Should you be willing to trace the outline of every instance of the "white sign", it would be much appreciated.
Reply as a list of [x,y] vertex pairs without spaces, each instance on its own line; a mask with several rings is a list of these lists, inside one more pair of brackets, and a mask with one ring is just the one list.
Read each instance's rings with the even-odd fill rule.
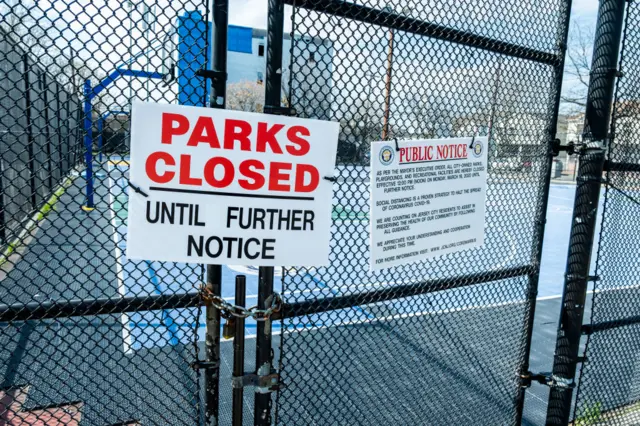
[[487,137],[470,138],[427,140],[399,141],[397,145],[393,142],[374,142],[371,146],[370,251],[370,270],[376,270],[484,245],[484,235],[487,156]]
[[310,265],[319,266],[328,265],[331,216],[332,182],[323,177],[333,177],[339,127],[338,123],[244,112],[161,104],[135,103],[132,112],[130,181],[149,196],[129,190],[129,215],[127,245],[127,258],[138,259],[200,263],[271,266],[290,265]]

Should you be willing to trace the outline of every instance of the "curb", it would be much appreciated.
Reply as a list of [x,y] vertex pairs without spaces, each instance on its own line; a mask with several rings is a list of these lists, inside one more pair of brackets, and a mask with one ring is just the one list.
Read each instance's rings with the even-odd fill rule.
[[33,214],[30,220],[25,227],[21,230],[19,235],[12,241],[8,243],[6,249],[4,250],[0,259],[0,268],[4,266],[9,260],[10,256],[25,246],[25,237],[34,230],[53,208],[61,196],[65,193],[67,188],[68,188],[76,178],[71,176],[66,178],[52,194],[48,200]]

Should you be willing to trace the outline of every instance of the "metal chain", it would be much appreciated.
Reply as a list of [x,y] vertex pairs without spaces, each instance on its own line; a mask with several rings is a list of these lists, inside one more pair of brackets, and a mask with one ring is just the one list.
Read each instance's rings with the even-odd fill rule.
[[223,298],[213,294],[203,285],[201,285],[200,290],[201,299],[207,304],[211,304],[221,312],[221,316],[227,319],[231,317],[244,318],[252,318],[257,321],[268,321],[272,315],[280,311],[282,306],[282,298],[276,291],[267,299],[267,303],[271,302],[269,306],[266,310],[261,310],[254,306],[247,308],[238,306],[230,303],[223,299]]

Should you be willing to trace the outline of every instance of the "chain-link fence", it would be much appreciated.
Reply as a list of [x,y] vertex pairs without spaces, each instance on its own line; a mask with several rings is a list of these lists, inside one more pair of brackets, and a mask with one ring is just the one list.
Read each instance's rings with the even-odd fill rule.
[[52,200],[71,170],[78,163],[81,135],[76,131],[80,112],[78,96],[58,81],[56,76],[35,61],[20,44],[18,34],[13,34],[0,26],[0,136],[1,150],[0,183],[2,190],[2,197],[0,201],[0,243],[4,248],[17,240],[28,225],[33,212]]
[[[126,259],[128,190],[139,190],[129,182],[131,104],[136,101],[223,107],[226,40],[225,1],[192,0],[140,2],[0,0],[0,357],[0,424],[130,425],[230,424],[232,407],[244,411],[244,424],[357,424],[538,424],[523,411],[526,389],[534,379],[550,386],[552,395],[573,387],[570,370],[579,359],[557,350],[553,375],[532,374],[529,362],[550,180],[578,180],[572,238],[568,271],[587,264],[588,251],[578,232],[595,230],[593,207],[597,149],[581,151],[582,166],[564,151],[553,160],[570,2],[467,1],[285,0],[292,10],[292,35],[283,37],[283,1],[269,0],[268,31],[235,28],[228,49],[258,57],[257,81],[265,87],[264,111],[340,122],[340,130],[333,196],[330,267],[317,268],[299,266],[276,270],[228,266],[204,266]],[[633,303],[637,289],[633,216],[639,207],[637,135],[640,131],[638,63],[640,7],[630,2],[608,154],[604,210],[595,275],[567,273],[561,320],[576,320],[582,281],[595,280],[591,323],[582,328],[589,335],[574,416],[575,424],[631,424],[640,421],[636,360],[640,345],[634,335],[640,315]],[[369,269],[371,145],[372,141],[487,136],[489,150],[484,246],[371,273]],[[220,332],[227,338],[239,330],[248,334],[243,371],[256,373],[238,377],[230,338],[216,345]],[[246,274],[246,309],[233,306],[233,277]],[[571,399],[551,395],[550,411],[566,411]],[[260,386],[231,403],[245,382]],[[570,346],[564,328],[558,340],[560,350]],[[290,55],[283,55],[274,42],[284,40]],[[221,328],[219,315],[230,317]]]
[[587,335],[585,357],[578,389],[575,413],[576,424],[597,424],[630,425],[640,423],[640,389],[638,385],[638,355],[640,351],[638,288],[639,263],[636,256],[640,247],[640,235],[637,218],[640,212],[639,181],[640,145],[637,138],[640,133],[640,38],[640,4],[631,1],[627,6],[627,12],[621,52],[620,67],[621,73],[617,85],[612,122],[612,138],[608,147],[604,195],[604,203],[594,279],[593,305],[590,319],[582,330]]
[[[551,163],[550,146],[555,136],[559,82],[562,72],[562,52],[568,16],[568,2],[554,1],[540,4],[501,1],[459,2],[365,1],[293,0],[291,74],[291,105],[302,117],[325,117],[341,123],[337,169],[334,187],[331,267],[286,269],[283,284],[284,307],[279,364],[283,387],[277,399],[277,420],[282,424],[519,424],[524,394],[519,377],[528,371],[528,358]],[[375,273],[369,271],[369,170],[371,141],[453,137],[470,137],[474,135],[489,136],[489,154],[485,246]]]
[[206,65],[209,52],[208,1],[105,2],[0,0],[0,132],[2,163],[2,251],[0,265],[0,424],[93,425],[119,424],[194,425],[202,422],[199,372],[191,367],[196,358],[199,329],[197,289],[203,279],[202,266],[130,260],[125,257],[129,160],[129,113],[133,100],[205,105],[205,80],[194,73]]

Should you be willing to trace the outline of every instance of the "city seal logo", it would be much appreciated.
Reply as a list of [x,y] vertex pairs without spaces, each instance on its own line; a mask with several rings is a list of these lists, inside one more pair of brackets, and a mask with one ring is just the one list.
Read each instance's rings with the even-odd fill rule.
[[382,165],[388,166],[389,165],[393,162],[395,153],[393,149],[389,146],[384,146],[381,150],[379,154],[379,158]]
[[483,145],[481,141],[475,140],[471,146],[472,150],[472,154],[477,158],[481,157],[481,156],[483,152]]

